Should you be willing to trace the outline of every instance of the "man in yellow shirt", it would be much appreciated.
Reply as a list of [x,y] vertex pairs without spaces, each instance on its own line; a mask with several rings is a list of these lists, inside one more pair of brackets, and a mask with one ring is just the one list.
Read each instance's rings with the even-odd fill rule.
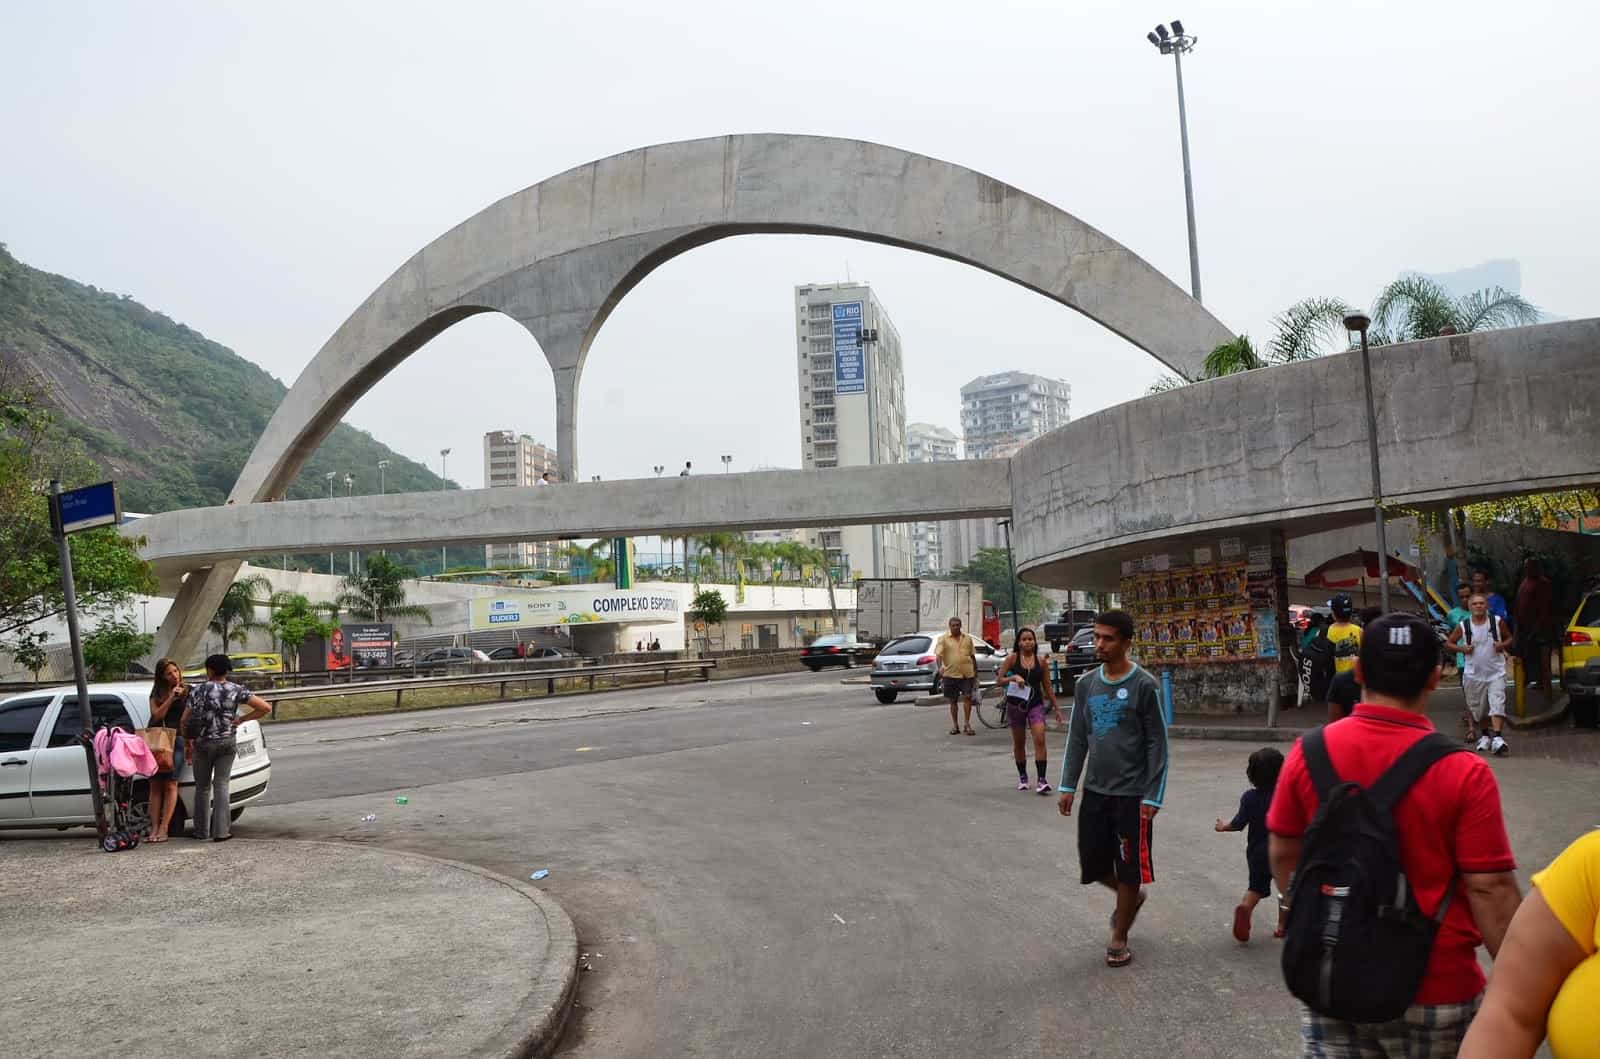
[[1335,662],[1335,675],[1353,670],[1360,650],[1361,628],[1351,621],[1354,609],[1352,600],[1348,595],[1340,593],[1329,602],[1334,620],[1328,629],[1326,635],[1334,650]]
[[1515,914],[1498,953],[1485,997],[1459,1052],[1461,1059],[1531,1059],[1546,1036],[1554,1059],[1583,1059],[1600,1054],[1600,957],[1600,831],[1592,831],[1575,841],[1544,871],[1533,876],[1534,888]]
[[954,617],[949,620],[948,631],[936,640],[933,651],[936,657],[944,693],[949,703],[952,724],[951,735],[960,734],[963,730],[957,719],[957,701],[964,701],[965,735],[974,735],[971,722],[976,681],[976,652],[973,639],[963,631],[961,618]]

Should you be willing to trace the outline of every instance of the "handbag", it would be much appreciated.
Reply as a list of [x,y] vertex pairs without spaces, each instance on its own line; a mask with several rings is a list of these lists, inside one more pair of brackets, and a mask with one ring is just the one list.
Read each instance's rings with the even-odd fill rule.
[[173,729],[164,727],[137,729],[136,734],[142,738],[149,748],[157,764],[158,771],[167,772],[173,769],[175,753],[175,739],[176,733]]

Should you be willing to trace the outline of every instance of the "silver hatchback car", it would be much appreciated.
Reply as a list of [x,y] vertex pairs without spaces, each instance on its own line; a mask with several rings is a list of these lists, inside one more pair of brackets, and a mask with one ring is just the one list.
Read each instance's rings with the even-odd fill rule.
[[[942,631],[916,633],[891,640],[878,652],[869,682],[879,703],[892,704],[900,692],[932,693],[936,688],[937,660],[932,653],[933,646]],[[977,680],[980,687],[994,684],[998,668],[1006,656],[975,637]]]

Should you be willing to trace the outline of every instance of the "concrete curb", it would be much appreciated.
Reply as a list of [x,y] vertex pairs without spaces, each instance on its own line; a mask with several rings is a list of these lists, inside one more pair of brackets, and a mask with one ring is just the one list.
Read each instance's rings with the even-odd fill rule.
[[[550,940],[543,962],[532,970],[534,984],[522,1000],[517,1014],[471,1054],[489,1059],[546,1059],[559,1043],[576,996],[578,975],[578,948],[575,928],[565,911],[550,895],[518,880],[466,863],[419,853],[363,845],[363,849],[393,857],[417,859],[443,865],[501,885],[526,898],[546,924]],[[344,847],[342,842],[286,839],[249,839],[245,841]]]

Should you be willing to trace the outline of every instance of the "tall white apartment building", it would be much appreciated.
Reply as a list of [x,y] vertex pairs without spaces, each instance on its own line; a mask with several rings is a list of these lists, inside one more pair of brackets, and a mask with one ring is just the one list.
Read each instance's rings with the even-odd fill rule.
[[[543,473],[549,472],[554,480],[557,473],[557,458],[555,450],[539,443],[529,436],[511,431],[490,431],[483,435],[484,481],[487,488],[534,486]],[[563,569],[568,565],[557,541],[485,545],[485,564],[486,568],[534,568],[552,570]]]
[[[805,284],[795,287],[797,372],[801,424],[802,464],[805,469],[900,463],[905,461],[905,403],[900,336],[867,283]],[[807,530],[807,540],[821,549],[844,581],[859,577],[909,577],[913,572],[909,526],[901,524]]]
[[1026,442],[1067,423],[1070,418],[1071,386],[1066,381],[1015,371],[1008,371],[975,379],[961,387],[962,425],[967,459],[1009,457]]
[[[906,463],[919,463],[953,461],[959,459],[959,439],[955,433],[942,427],[925,423],[911,423],[906,430]],[[918,522],[911,525],[913,568],[917,576],[946,570],[941,539],[941,522]]]

